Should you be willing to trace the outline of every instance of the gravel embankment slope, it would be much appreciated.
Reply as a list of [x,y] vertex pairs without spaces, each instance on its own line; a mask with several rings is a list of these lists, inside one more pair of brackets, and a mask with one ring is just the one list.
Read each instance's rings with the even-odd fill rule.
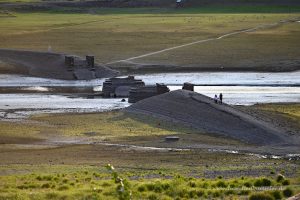
[[175,123],[182,123],[199,129],[203,132],[226,136],[251,144],[262,145],[279,145],[285,146],[290,144],[294,146],[294,143],[290,137],[285,133],[276,129],[270,124],[259,120],[254,117],[226,104],[219,105],[214,103],[212,99],[194,92],[183,90],[177,90],[175,91],[143,100],[125,109],[126,112],[130,112],[146,114],[172,121]]

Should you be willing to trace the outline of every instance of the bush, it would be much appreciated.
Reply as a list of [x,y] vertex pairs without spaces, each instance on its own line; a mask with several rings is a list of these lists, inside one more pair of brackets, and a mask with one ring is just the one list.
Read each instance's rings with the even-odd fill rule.
[[252,187],[252,183],[250,182],[246,182],[245,181],[244,186],[248,188]]
[[68,179],[63,179],[62,181],[63,183],[67,183],[68,181]]
[[148,191],[153,191],[155,187],[154,184],[146,184],[146,187]]
[[204,191],[200,190],[197,191],[197,196],[200,197],[204,196],[205,192],[204,194]]
[[256,187],[271,186],[272,184],[272,183],[269,179],[265,178],[261,179],[259,179],[254,182],[254,186]]
[[42,185],[41,188],[50,188],[50,184],[48,183],[46,183]]
[[196,190],[192,190],[190,191],[189,192],[189,198],[191,199],[195,199],[198,195],[197,196],[197,191]]
[[106,182],[105,181],[102,185],[102,187],[110,187],[112,185],[110,183]]
[[272,184],[271,180],[267,179],[268,178],[263,178],[262,181],[263,186],[271,186]]
[[68,190],[70,188],[66,185],[62,185],[57,189],[60,191],[64,190]]
[[217,198],[221,196],[220,192],[218,191],[216,191],[212,193],[212,196],[215,198]]
[[35,178],[39,181],[50,181],[54,178],[50,175],[46,175],[44,176],[38,176]]
[[170,188],[170,184],[168,183],[164,183],[166,184],[162,184],[162,188],[165,190],[168,190]]
[[154,186],[154,192],[159,193],[161,193],[163,189],[162,188],[160,183],[156,183]]
[[274,200],[274,198],[268,194],[262,193],[258,193],[256,194],[252,194],[249,199],[250,200]]
[[142,192],[146,191],[146,187],[143,185],[142,185],[138,187],[138,191],[141,192]]
[[54,177],[54,179],[53,180],[57,182],[59,181],[59,178],[58,177]]
[[84,179],[85,181],[86,182],[90,182],[92,180],[90,179],[92,178],[88,177]]
[[48,181],[50,181],[54,178],[50,175],[47,175],[43,177],[43,180]]
[[185,189],[183,189],[178,192],[179,197],[184,198],[188,198],[189,196],[188,191]]
[[227,186],[227,184],[223,181],[218,181],[216,185],[218,186],[216,187],[226,188]]
[[283,199],[282,198],[282,196],[280,192],[278,191],[274,191],[271,193],[273,197],[277,200]]
[[207,189],[209,186],[210,185],[206,182],[204,182],[201,187]]
[[255,180],[254,185],[256,187],[261,187],[262,186],[262,182],[261,179],[257,179],[259,180]]
[[285,188],[287,189],[283,190],[283,195],[286,197],[291,197],[293,194],[293,190],[289,188]]
[[279,174],[276,179],[277,182],[280,182],[284,180],[285,179],[283,175]]
[[20,185],[16,187],[19,189],[28,189],[28,186],[26,185]]
[[282,180],[282,185],[285,186],[290,185],[290,181],[288,180],[284,180],[283,182]]
[[148,196],[148,199],[151,200],[157,200],[160,199],[156,196],[158,195],[152,194]]
[[235,194],[235,191],[233,190],[226,190],[225,193],[225,195],[231,195]]
[[196,183],[194,181],[190,181],[189,184],[190,187],[195,188],[196,187]]

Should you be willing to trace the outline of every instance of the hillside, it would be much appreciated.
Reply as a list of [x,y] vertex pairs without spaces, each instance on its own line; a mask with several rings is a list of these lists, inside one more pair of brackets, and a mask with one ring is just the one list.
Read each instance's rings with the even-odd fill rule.
[[[17,50],[7,49],[0,49],[0,73],[19,74],[47,78],[63,79],[67,80],[80,79],[89,79],[98,78],[113,77],[119,73],[106,67],[95,64],[95,71],[91,71],[84,67],[77,67],[72,71],[68,70],[65,61],[64,54],[44,52],[34,51]],[[79,61],[77,62],[85,63],[85,60],[78,57],[76,57]]]
[[282,131],[276,129],[270,124],[260,121],[254,117],[238,110],[231,106],[224,104],[215,104],[212,99],[194,92],[183,90],[177,90],[172,92],[146,99],[134,104],[128,108],[126,108],[126,112],[129,112],[146,114],[163,119],[172,121],[174,123],[179,123],[194,127],[206,133],[210,133],[214,135],[221,135],[242,141],[247,143],[259,145],[276,145],[289,143],[291,144],[292,139],[287,137]]

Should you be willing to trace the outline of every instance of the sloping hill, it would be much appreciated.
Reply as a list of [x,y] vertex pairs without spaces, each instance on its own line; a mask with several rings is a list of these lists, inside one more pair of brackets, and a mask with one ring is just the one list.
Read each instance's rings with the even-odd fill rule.
[[235,108],[225,104],[220,105],[214,103],[212,99],[194,92],[183,90],[177,90],[172,92],[146,99],[132,105],[126,109],[126,112],[142,113],[172,121],[175,123],[182,123],[199,129],[204,132],[209,133],[226,136],[251,144],[264,145],[275,145],[291,143],[291,139],[284,134],[272,127],[272,125],[262,122],[247,114],[238,110]]
[[[95,65],[95,71],[93,72],[85,68],[79,68],[74,71],[68,71],[66,64],[65,66],[64,54],[31,51],[17,50],[4,49],[0,49],[0,71],[3,73],[8,73],[21,74],[40,77],[47,78],[63,79],[70,80],[75,79],[75,75],[79,79],[84,79],[101,78],[112,77],[118,74],[118,72],[103,66]],[[5,63],[11,65],[13,69],[8,69],[7,65],[5,65],[5,70],[1,68]],[[85,61],[80,59],[79,57],[80,63]],[[7,70],[7,72],[4,71]]]

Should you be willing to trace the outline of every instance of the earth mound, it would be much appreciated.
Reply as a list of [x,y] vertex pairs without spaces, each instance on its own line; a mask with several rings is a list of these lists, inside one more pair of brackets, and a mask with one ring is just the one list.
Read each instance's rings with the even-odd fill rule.
[[[73,71],[68,70],[68,68],[65,64],[65,56],[64,54],[44,52],[18,50],[4,49],[0,49],[0,73],[20,74],[39,77],[46,78],[62,79],[67,80],[79,79],[84,80],[88,80],[96,78],[105,78],[117,76],[118,72],[107,67],[96,64],[93,71],[83,66],[76,67]],[[79,62],[84,63],[86,60],[76,57]]]
[[291,143],[291,139],[286,136],[286,134],[272,127],[272,125],[261,121],[233,107],[226,104],[217,104],[210,98],[195,92],[184,90],[177,90],[168,93],[152,97],[138,102],[125,109],[125,112],[130,112],[149,115],[177,123],[181,123],[198,129],[204,132],[228,137],[242,141],[246,143],[260,145],[283,145]]

